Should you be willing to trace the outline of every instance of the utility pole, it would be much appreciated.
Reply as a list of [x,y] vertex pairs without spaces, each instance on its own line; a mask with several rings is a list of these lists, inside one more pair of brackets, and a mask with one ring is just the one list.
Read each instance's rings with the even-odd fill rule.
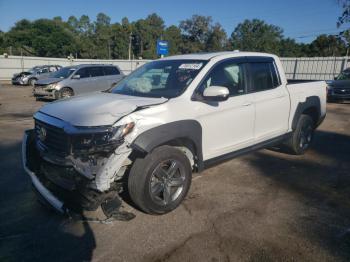
[[110,40],[108,40],[108,55],[109,61],[111,58],[111,53],[110,44]]
[[132,32],[130,32],[129,39],[129,46],[128,55],[128,59],[131,60],[131,50],[132,36]]

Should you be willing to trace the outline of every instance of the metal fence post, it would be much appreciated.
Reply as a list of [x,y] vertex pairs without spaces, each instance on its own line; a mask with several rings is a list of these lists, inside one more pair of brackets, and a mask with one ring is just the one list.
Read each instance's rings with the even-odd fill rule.
[[345,56],[342,60],[341,69],[342,72],[345,68],[346,58]]
[[295,61],[293,73],[293,78],[294,80],[296,76],[297,66],[298,60],[296,57]]

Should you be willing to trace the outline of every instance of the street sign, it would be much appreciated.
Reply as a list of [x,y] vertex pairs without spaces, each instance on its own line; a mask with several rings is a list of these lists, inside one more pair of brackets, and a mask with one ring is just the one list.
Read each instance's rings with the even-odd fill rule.
[[161,40],[157,40],[157,55],[167,55],[168,53],[168,41]]

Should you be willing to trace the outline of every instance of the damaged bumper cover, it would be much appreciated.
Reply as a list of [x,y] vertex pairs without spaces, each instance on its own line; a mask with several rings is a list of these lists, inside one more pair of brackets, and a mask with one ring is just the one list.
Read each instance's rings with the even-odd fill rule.
[[25,172],[30,176],[33,185],[39,194],[53,207],[58,211],[61,213],[65,213],[67,211],[65,207],[64,208],[64,203],[51,193],[40,181],[34,172],[29,169],[27,165],[27,144],[29,131],[25,131],[22,144],[22,161]]
[[57,99],[61,98],[60,97],[60,93],[59,91],[54,89],[50,89],[40,86],[35,86],[33,90],[33,96],[37,98]]
[[[27,130],[24,135],[22,145],[22,158],[24,169],[30,177],[37,192],[53,207],[60,212],[64,213],[69,210],[77,211],[88,210],[96,210],[103,202],[118,198],[118,193],[121,189],[116,181],[123,176],[126,167],[124,166],[129,162],[128,157],[131,151],[126,142],[111,145],[111,147],[104,147],[105,151],[101,151],[97,146],[98,154],[95,148],[92,152],[91,149],[84,150],[80,148],[79,153],[73,153],[71,148],[74,143],[70,139],[70,152],[63,156],[59,154],[53,153],[51,146],[64,144],[65,140],[60,140],[57,136],[58,143],[49,144],[51,138],[59,134],[52,131],[49,126],[41,126],[36,124],[35,130]],[[40,132],[46,133],[48,143],[41,143]],[[84,135],[82,139],[88,139]]]

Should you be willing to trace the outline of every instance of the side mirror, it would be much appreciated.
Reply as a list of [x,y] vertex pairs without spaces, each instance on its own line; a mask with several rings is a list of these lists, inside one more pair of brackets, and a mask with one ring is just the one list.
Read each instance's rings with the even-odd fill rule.
[[78,79],[76,80],[80,79],[80,75],[76,75],[78,74],[74,75],[73,74],[72,79]]
[[212,101],[224,101],[228,99],[229,97],[229,92],[228,88],[220,86],[210,86],[206,88],[203,93],[203,97],[205,100]]

